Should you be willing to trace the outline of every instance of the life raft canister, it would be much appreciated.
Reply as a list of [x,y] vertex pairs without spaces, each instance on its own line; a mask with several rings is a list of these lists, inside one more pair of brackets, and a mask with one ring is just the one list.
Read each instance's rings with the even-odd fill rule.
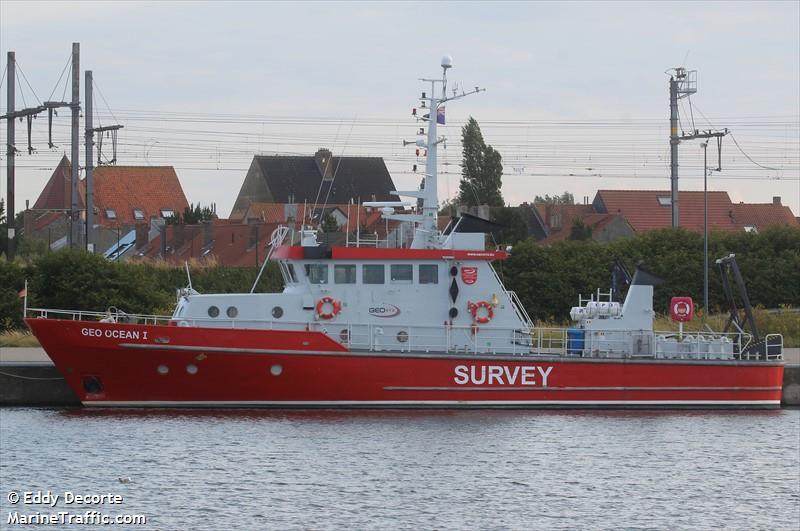
[[[494,315],[493,307],[491,303],[486,301],[479,301],[475,303],[469,302],[468,304],[468,308],[472,316],[475,323],[481,324],[485,324],[491,321]],[[487,311],[482,316],[479,312],[482,307]]]
[[[336,316],[341,310],[341,303],[329,296],[322,297],[316,305],[316,312],[319,319],[328,320]],[[326,304],[330,305],[331,309],[329,312],[324,311]]]

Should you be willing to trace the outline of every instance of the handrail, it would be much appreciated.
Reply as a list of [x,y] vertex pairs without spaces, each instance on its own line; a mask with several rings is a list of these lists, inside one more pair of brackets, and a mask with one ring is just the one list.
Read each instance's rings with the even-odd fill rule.
[[[240,328],[269,330],[273,329],[321,332],[353,349],[373,351],[425,352],[462,352],[475,354],[534,355],[599,358],[730,359],[757,360],[745,351],[747,340],[738,333],[719,333],[699,332],[681,334],[671,331],[635,330],[590,331],[578,345],[568,333],[568,328],[519,328],[442,325],[394,325],[329,321],[278,321],[263,319],[192,318],[158,315],[127,314],[118,310],[104,312],[27,308],[28,315],[41,318],[64,318],[69,320],[120,323],[130,322],[147,325],[176,325],[182,327]],[[783,337],[779,334],[769,334],[765,338],[767,346],[765,360],[783,360]],[[644,348],[638,350],[632,346],[637,338],[644,341]],[[595,331],[606,333],[601,341],[594,336]]]

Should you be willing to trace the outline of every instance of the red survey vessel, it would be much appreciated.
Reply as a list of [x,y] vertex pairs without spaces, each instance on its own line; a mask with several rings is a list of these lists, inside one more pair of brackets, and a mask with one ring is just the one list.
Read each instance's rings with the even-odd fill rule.
[[[234,293],[200,294],[190,286],[179,291],[172,316],[129,315],[116,310],[100,313],[26,308],[26,322],[85,406],[188,407],[387,407],[391,408],[454,407],[607,407],[779,408],[783,375],[782,338],[774,334],[758,342],[746,334],[660,332],[653,329],[653,275],[637,268],[623,303],[599,292],[572,309],[573,327],[553,330],[535,326],[515,293],[506,289],[492,264],[509,256],[505,250],[486,250],[486,238],[474,217],[455,217],[443,232],[437,229],[437,121],[444,122],[443,105],[470,93],[445,92],[450,57],[442,58],[443,74],[422,97],[429,114],[418,116],[428,130],[415,144],[426,151],[425,185],[419,190],[396,193],[422,202],[414,211],[404,201],[364,203],[395,224],[394,241],[364,240],[358,232],[345,246],[331,247],[319,242],[318,232],[303,220],[296,228],[278,227],[271,237],[268,260],[277,263],[286,285],[281,293],[255,293]],[[672,311],[682,319],[691,318],[691,305],[679,300]]]

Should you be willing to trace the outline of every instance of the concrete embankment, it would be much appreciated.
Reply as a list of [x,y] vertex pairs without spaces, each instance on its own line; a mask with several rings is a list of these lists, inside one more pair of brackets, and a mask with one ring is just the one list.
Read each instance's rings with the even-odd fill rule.
[[[42,349],[38,348],[5,348],[0,348],[0,406],[79,406],[79,401]],[[800,407],[800,348],[786,348],[785,352],[786,364],[784,374],[782,401],[783,406]]]

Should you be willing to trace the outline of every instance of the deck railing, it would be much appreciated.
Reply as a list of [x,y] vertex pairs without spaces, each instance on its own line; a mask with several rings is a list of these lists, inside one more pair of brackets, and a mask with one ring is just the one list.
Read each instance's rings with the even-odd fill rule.
[[208,318],[186,318],[158,315],[129,314],[113,308],[106,312],[26,308],[26,317],[161,326],[255,329],[305,330],[324,333],[351,349],[381,352],[465,353],[479,355],[529,355],[598,358],[632,358],[779,360],[783,359],[783,337],[779,334],[769,334],[764,339],[766,356],[759,356],[751,348],[751,337],[745,334],[733,333],[728,334],[701,332],[680,336],[676,333],[647,330],[613,331],[594,331],[608,334],[587,334],[580,338],[570,336],[570,328],[547,328],[519,329],[492,327],[433,325],[393,325],[328,321],[299,321]]

